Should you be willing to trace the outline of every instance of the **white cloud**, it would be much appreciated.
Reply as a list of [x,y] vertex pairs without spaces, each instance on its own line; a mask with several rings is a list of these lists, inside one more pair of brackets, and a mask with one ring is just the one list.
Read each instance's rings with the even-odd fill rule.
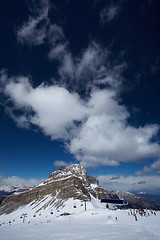
[[28,178],[30,179],[21,178],[17,176],[13,176],[6,178],[5,178],[2,176],[0,176],[0,190],[3,190],[8,191],[14,186],[25,187],[35,186],[43,182],[46,179],[40,179]]
[[87,109],[82,99],[75,93],[71,93],[63,87],[41,85],[34,89],[29,82],[28,78],[20,77],[15,79],[11,78],[8,83],[5,87],[5,91],[6,95],[10,97],[10,99],[14,104],[14,109],[16,108],[23,111],[23,114],[13,120],[18,120],[19,117],[21,117],[21,124],[23,124],[22,120],[24,119],[24,124],[28,123],[33,124],[37,126],[47,135],[51,136],[52,139],[69,139],[70,137],[71,131],[74,127],[74,121],[80,121],[84,119],[87,113]]
[[102,10],[101,9],[100,15],[100,19],[102,24],[106,24],[104,23],[109,22],[115,18],[118,14],[119,10],[119,6],[115,5],[109,5],[111,6],[107,7]]
[[126,176],[128,177],[122,176],[117,176],[117,178],[116,178],[111,175],[102,175],[104,176],[99,176],[98,179],[99,180],[102,187],[108,190],[121,191],[130,192],[134,193],[145,192],[151,194],[160,194],[160,187],[159,189],[160,184],[160,180],[159,176],[137,176],[139,177],[133,176]]
[[139,171],[136,172],[136,174],[137,176],[144,175],[151,173],[158,173],[156,174],[160,175],[160,159],[159,159],[155,161],[150,165],[152,166],[145,166],[143,170]]
[[[107,89],[103,90],[93,89],[87,100],[82,99],[77,93],[69,91],[63,87],[42,84],[35,88],[33,88],[27,77],[8,78],[3,71],[2,76],[4,92],[9,98],[11,103],[13,104],[13,109],[21,110],[22,114],[18,116],[16,114],[14,120],[25,127],[31,124],[39,127],[44,134],[50,136],[52,140],[61,139],[65,141],[68,149],[84,167],[109,166],[117,166],[122,162],[138,162],[150,158],[158,158],[160,153],[160,146],[157,142],[152,142],[152,138],[158,134],[159,126],[154,124],[136,128],[128,124],[127,121],[129,114],[124,105],[119,104],[115,90]],[[15,114],[13,110],[11,114]]]
[[93,93],[88,104],[90,110],[90,114],[87,119],[83,124],[79,132],[78,136],[72,139],[69,146],[70,152],[76,156],[76,158],[80,160],[82,165],[86,166],[109,165],[115,166],[122,162],[137,162],[152,157],[158,157],[160,152],[160,148],[159,144],[151,142],[152,137],[158,133],[159,127],[156,125],[152,125],[136,128],[128,125],[127,121],[128,113],[124,106],[118,104],[117,100],[115,100],[115,92],[107,90],[100,90]]
[[28,21],[23,24],[19,29],[17,32],[17,38],[21,43],[25,43],[29,45],[39,45],[43,44],[46,37],[46,28],[48,24],[48,10],[49,8],[48,1],[45,1],[41,0],[40,3],[41,7],[40,8],[36,7],[34,15],[39,15],[37,16],[29,16],[29,17]]

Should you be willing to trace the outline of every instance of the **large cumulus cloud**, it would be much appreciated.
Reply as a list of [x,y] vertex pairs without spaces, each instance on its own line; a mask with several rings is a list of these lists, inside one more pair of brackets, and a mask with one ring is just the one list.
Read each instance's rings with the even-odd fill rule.
[[[35,125],[46,135],[51,137],[53,141],[60,139],[66,143],[66,147],[76,158],[82,165],[94,167],[102,165],[103,166],[116,166],[123,162],[136,162],[151,158],[158,158],[160,151],[160,147],[158,143],[152,142],[152,138],[159,132],[159,125],[150,125],[142,126],[137,128],[129,125],[127,121],[129,114],[125,106],[119,103],[115,90],[107,89],[93,89],[87,99],[83,98],[75,92],[70,92],[65,88],[61,86],[49,85],[42,84],[34,89],[27,77],[21,77],[23,76],[9,78],[4,71],[1,74],[1,88],[9,101],[12,115],[18,124],[21,119],[21,127],[26,125],[31,126]],[[19,115],[15,114],[15,110],[19,110]]]
[[[123,81],[122,72],[126,69],[127,65],[124,61],[118,62],[112,60],[112,54],[109,50],[91,39],[88,45],[75,56],[70,49],[70,44],[64,33],[63,28],[51,20],[49,14],[50,2],[41,0],[40,5],[35,7],[34,13],[30,15],[26,22],[20,26],[17,32],[17,38],[21,43],[32,45],[32,46],[46,44],[48,46],[46,55],[49,61],[58,61],[57,68],[50,84],[48,83],[42,83],[38,86],[34,87],[29,78],[25,76],[9,76],[5,70],[1,70],[0,81],[0,91],[5,101],[3,105],[8,113],[19,127],[31,128],[35,126],[41,130],[45,135],[50,136],[52,140],[63,140],[68,151],[74,155],[78,162],[86,167],[107,166],[117,166],[122,162],[138,162],[151,158],[156,160],[159,156],[160,152],[160,144],[152,139],[159,133],[159,125],[152,124],[136,127],[129,124],[128,119],[130,115],[127,109],[120,101],[120,93],[123,89]],[[113,20],[119,11],[119,7],[111,5],[101,13],[101,18],[106,19],[107,15],[107,21]],[[147,166],[140,174],[154,170],[160,161],[153,163],[149,170]]]

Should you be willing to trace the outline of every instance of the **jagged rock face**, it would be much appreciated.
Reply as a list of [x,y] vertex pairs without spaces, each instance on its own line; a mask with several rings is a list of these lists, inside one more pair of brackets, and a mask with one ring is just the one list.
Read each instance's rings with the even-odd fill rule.
[[97,179],[93,177],[88,176],[86,170],[81,166],[77,164],[72,165],[67,167],[63,167],[50,174],[47,180],[46,180],[41,184],[34,188],[21,191],[17,192],[9,197],[8,197],[2,202],[0,210],[0,214],[4,213],[4,212],[8,213],[20,207],[35,201],[39,201],[44,200],[45,196],[52,195],[52,204],[56,204],[57,208],[61,204],[57,204],[57,201],[62,204],[66,200],[70,198],[82,200],[91,200],[92,196],[99,199],[102,198],[119,197],[111,191],[106,191],[100,187]]
[[49,179],[48,180],[52,179],[57,180],[55,179],[60,179],[64,177],[66,178],[68,176],[72,175],[77,176],[77,177],[86,179],[87,175],[87,171],[81,166],[77,164],[73,164],[73,165],[65,167],[62,167],[49,175]]

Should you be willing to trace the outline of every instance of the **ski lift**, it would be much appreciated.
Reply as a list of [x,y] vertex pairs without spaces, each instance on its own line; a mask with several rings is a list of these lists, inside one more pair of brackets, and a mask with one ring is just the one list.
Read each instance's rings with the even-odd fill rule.
[[100,203],[101,202],[102,203],[106,203],[106,207],[110,209],[111,210],[115,210],[119,207],[117,206],[123,206],[128,205],[128,201],[127,200],[115,199],[101,199]]

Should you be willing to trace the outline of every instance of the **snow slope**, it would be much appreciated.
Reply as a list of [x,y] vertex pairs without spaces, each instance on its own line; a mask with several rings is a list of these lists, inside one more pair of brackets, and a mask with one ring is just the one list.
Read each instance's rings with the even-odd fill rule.
[[[36,204],[33,209],[28,205],[10,214],[0,216],[0,240],[17,240],[21,239],[26,240],[44,240],[48,239],[50,240],[54,239],[59,240],[74,240],[78,239],[85,240],[100,240],[104,239],[111,240],[130,240],[134,239],[141,240],[160,240],[160,212],[156,211],[156,215],[148,210],[146,216],[141,216],[137,213],[138,222],[132,214],[128,215],[128,210],[118,210],[114,211],[105,209],[105,206],[94,199],[90,202],[86,202],[87,211],[84,211],[84,205],[85,203],[78,200],[69,199],[65,204],[64,208],[58,210],[47,207],[46,209],[41,212],[36,213]],[[72,215],[63,216],[59,216],[65,212],[69,213]],[[19,218],[25,213],[27,213],[27,218]]]

